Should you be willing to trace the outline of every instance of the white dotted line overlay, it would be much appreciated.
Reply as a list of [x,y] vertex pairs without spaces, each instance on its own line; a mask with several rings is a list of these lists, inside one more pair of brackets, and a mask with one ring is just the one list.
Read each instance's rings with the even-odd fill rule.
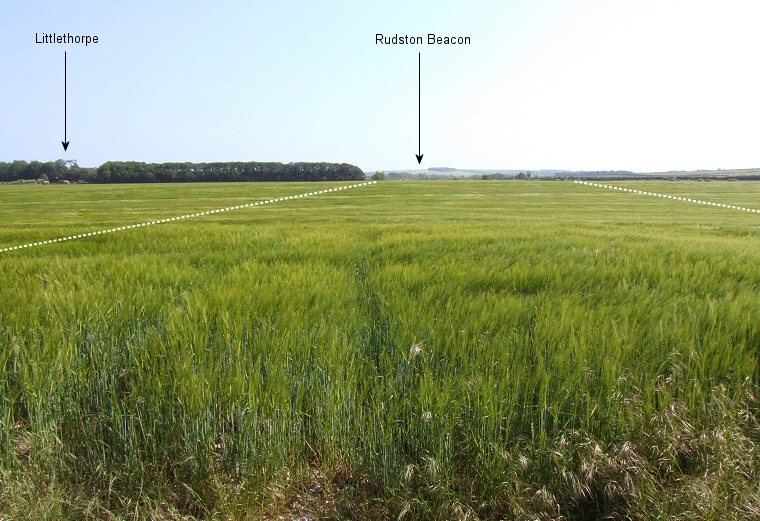
[[589,182],[575,180],[574,183],[597,187],[639,194],[687,202],[731,209],[754,213],[760,213],[760,210],[738,206],[712,202],[691,198],[682,197],[663,194],[639,190],[620,187]]
[[288,200],[312,196],[375,184],[378,181],[373,181],[357,184],[327,189],[290,196],[283,197],[234,206],[213,210],[199,212],[176,217],[157,220],[93,232],[86,233],[55,239],[37,242],[11,247],[4,248],[0,249],[0,253],[67,241],[93,236],[111,233],[136,228],[153,225],[213,214],[268,204]]

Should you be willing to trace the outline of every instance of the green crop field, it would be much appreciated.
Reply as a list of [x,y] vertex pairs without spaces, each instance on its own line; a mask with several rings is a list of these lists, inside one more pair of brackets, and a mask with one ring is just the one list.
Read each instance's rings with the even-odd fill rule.
[[[760,413],[757,402],[760,352],[760,215],[555,181],[473,181],[405,182],[401,180],[0,254],[0,519],[664,519],[758,519],[760,515]],[[340,184],[0,185],[0,248],[295,194]],[[609,183],[760,209],[760,182],[629,182]]]

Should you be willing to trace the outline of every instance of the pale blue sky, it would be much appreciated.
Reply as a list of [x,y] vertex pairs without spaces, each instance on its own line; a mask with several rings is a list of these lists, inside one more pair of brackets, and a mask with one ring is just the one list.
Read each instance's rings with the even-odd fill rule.
[[[82,166],[96,166],[107,160],[166,161],[329,161],[354,163],[367,171],[417,168],[417,53],[422,52],[422,167],[533,169],[626,169],[638,171],[760,167],[760,109],[756,2],[642,1],[534,1],[408,2],[287,1],[267,2],[45,2],[0,0],[0,161],[77,159]],[[470,36],[471,46],[381,46],[374,44],[375,33],[425,35],[431,33]],[[35,44],[35,33],[97,34],[101,42],[92,46]],[[68,52],[68,152],[63,152],[63,52]]]

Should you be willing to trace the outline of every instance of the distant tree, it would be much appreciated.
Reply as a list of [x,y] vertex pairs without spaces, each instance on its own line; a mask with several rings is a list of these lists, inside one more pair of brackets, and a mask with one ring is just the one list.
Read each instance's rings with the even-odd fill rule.
[[40,178],[40,177],[43,172],[44,164],[38,161],[31,161],[28,166],[26,170],[25,177],[32,179],[36,179]]
[[257,182],[284,181],[340,181],[365,180],[365,174],[359,167],[344,163],[259,163],[255,162],[207,163],[174,163],[148,164],[140,162],[129,162],[109,161],[96,168],[81,168],[75,160],[58,160],[44,163],[34,161],[30,164],[25,161],[15,161],[11,163],[0,162],[0,182],[39,179],[43,174],[53,180],[81,181],[99,183],[144,183],[167,182],[238,182],[242,181]]
[[484,174],[481,176],[481,180],[491,180],[492,178],[492,176],[488,174]]
[[11,163],[10,168],[10,181],[13,181],[23,179],[27,179],[27,169],[29,165],[26,161],[20,160],[16,160]]
[[56,179],[56,171],[55,164],[51,162],[47,162],[42,164],[41,173],[47,175],[48,179]]
[[64,179],[69,179],[69,169],[66,161],[62,159],[59,159],[54,162],[55,173],[59,178]]
[[526,173],[522,172],[519,172],[515,177],[515,179],[518,179],[523,180],[528,178],[529,177]]
[[374,173],[372,177],[372,180],[379,181],[384,180],[386,179],[386,175],[385,173],[381,171],[378,171]]

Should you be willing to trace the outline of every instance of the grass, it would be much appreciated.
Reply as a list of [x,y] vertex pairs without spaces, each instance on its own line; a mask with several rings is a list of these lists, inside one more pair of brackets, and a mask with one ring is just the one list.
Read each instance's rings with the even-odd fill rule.
[[[377,519],[756,519],[760,514],[760,429],[757,400],[760,345],[760,223],[757,215],[559,182],[386,182],[373,186],[3,254],[0,266],[0,518]],[[315,190],[315,184],[117,185],[113,186],[0,186],[1,247]],[[760,184],[631,182],[616,184],[760,208]]]

